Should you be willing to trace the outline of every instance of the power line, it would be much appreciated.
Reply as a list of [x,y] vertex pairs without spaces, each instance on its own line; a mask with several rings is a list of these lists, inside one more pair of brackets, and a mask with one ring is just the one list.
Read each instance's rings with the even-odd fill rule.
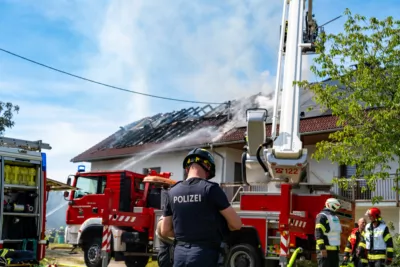
[[119,87],[107,84],[90,79],[77,75],[58,69],[47,65],[36,61],[25,57],[4,49],[0,47],[0,50],[11,55],[32,63],[33,63],[60,73],[77,78],[82,80],[100,85],[118,90],[149,97],[173,101],[192,103],[216,105],[224,104],[226,103],[208,102],[196,101],[180,99],[175,98],[165,97],[149,94],[139,92]]

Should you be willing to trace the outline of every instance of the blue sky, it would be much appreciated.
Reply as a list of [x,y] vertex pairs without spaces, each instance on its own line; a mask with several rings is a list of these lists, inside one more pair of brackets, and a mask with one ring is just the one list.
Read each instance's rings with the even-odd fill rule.
[[[99,81],[137,91],[164,96],[202,101],[220,102],[259,92],[272,92],[274,87],[280,22],[282,10],[282,1],[248,0],[217,1],[155,0],[116,1],[95,0],[91,1],[57,0],[28,1],[18,0],[3,0],[0,4],[0,47],[52,66]],[[9,101],[21,106],[20,113],[15,116],[16,125],[13,129],[6,131],[5,136],[35,140],[40,139],[51,144],[54,149],[48,153],[49,177],[65,182],[67,176],[77,170],[69,160],[114,132],[121,126],[148,115],[189,107],[194,104],[165,101],[118,91],[85,82],[32,64],[0,52],[0,101]],[[371,1],[317,0],[314,4],[314,12],[320,24],[342,14],[346,7],[361,15],[382,17],[400,14],[400,2],[393,0]],[[328,32],[337,32],[341,30],[344,17],[325,27]]]

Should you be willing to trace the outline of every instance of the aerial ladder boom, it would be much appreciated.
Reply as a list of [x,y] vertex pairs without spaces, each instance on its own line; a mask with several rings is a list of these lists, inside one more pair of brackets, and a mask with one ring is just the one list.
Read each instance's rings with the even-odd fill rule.
[[[312,0],[308,0],[308,11],[305,15],[305,0],[283,0],[282,25],[281,29],[275,96],[272,123],[271,138],[266,138],[265,126],[268,113],[265,109],[247,110],[247,145],[246,166],[249,173],[246,177],[246,183],[254,185],[267,184],[271,182],[280,182],[294,184],[298,184],[303,181],[306,176],[306,170],[308,162],[308,151],[303,146],[300,136],[300,87],[292,82],[301,80],[302,55],[308,52],[315,52],[314,42],[318,32],[318,27],[312,17]],[[255,175],[251,172],[256,170],[257,163],[261,166],[265,175]],[[277,120],[279,116],[279,131],[277,131]],[[280,105],[280,117],[278,111]],[[303,27],[305,21],[306,27]],[[282,72],[282,63],[284,63]],[[281,98],[279,93],[281,90]]]

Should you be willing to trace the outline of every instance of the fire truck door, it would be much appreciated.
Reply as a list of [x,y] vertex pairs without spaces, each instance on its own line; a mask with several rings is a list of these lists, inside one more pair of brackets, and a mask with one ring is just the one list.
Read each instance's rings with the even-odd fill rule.
[[81,176],[77,178],[76,187],[77,189],[74,191],[73,200],[70,204],[67,212],[69,213],[67,217],[69,219],[68,224],[82,224],[86,219],[97,217],[101,217],[104,210],[106,208],[107,202],[105,198],[104,191],[106,184],[106,176]]

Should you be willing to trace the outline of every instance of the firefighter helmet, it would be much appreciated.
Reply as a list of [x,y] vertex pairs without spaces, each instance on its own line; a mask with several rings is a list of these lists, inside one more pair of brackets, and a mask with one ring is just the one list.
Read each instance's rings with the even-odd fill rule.
[[330,210],[335,212],[337,210],[340,208],[341,204],[336,198],[331,198],[327,199],[325,203],[325,207]]
[[184,169],[188,168],[191,164],[196,163],[198,163],[208,174],[207,180],[212,179],[215,175],[215,163],[214,158],[210,152],[204,149],[198,148],[196,148],[191,151],[188,154],[185,158],[183,162],[183,167]]
[[373,220],[378,220],[381,216],[381,212],[379,208],[374,207],[369,209],[368,209],[365,215],[373,218]]

